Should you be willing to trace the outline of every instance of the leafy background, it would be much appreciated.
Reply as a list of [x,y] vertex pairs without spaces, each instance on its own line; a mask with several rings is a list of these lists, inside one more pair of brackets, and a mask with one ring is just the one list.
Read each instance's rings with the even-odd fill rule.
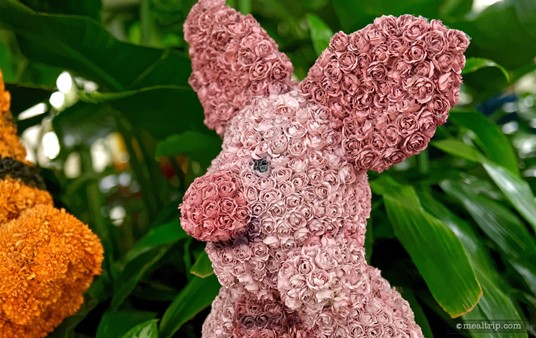
[[[180,229],[177,207],[186,188],[195,177],[203,174],[222,142],[202,124],[203,114],[197,98],[186,82],[191,69],[181,27],[194,0],[1,0],[0,5],[0,66],[13,97],[13,110],[32,159],[40,166],[56,202],[89,224],[100,237],[107,252],[102,272],[86,295],[86,302],[77,314],[65,320],[50,337],[200,337],[200,327],[219,288],[201,244],[191,239]],[[380,175],[370,174],[373,193],[373,209],[366,242],[368,259],[409,300],[426,337],[441,337],[450,333],[468,336],[505,337],[526,337],[536,334],[536,205],[534,195],[536,171],[536,63],[536,2],[529,0],[503,0],[481,11],[474,11],[472,0],[328,0],[235,0],[228,3],[244,13],[252,13],[294,62],[297,77],[302,79],[335,30],[350,32],[366,26],[378,15],[412,13],[443,20],[450,27],[464,30],[471,38],[460,103],[453,111],[448,124],[438,129],[429,150]],[[492,332],[456,330],[456,324],[483,320],[521,323],[524,329]]]

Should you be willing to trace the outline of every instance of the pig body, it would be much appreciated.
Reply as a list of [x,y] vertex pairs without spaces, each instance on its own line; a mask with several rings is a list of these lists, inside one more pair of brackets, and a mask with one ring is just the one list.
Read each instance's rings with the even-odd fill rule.
[[194,237],[207,242],[207,252],[222,288],[203,327],[203,338],[228,337],[423,337],[409,305],[365,259],[364,240],[371,199],[367,170],[381,171],[424,149],[438,126],[446,121],[448,111],[457,99],[467,40],[462,32],[447,29],[438,22],[410,16],[380,18],[362,30],[351,34],[337,33],[304,80],[299,84],[293,81],[290,61],[250,16],[245,17],[216,0],[201,0],[192,10],[184,27],[194,70],[190,83],[197,92],[205,110],[205,123],[223,137],[222,151],[213,161],[206,175],[197,179],[188,190],[181,205],[183,228]]

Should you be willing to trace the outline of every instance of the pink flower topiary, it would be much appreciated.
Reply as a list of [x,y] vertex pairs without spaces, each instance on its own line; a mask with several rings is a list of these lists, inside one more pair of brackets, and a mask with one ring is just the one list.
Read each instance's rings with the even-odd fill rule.
[[189,234],[208,243],[206,249],[222,288],[203,327],[204,338],[253,337],[423,337],[409,305],[364,258],[364,239],[371,197],[366,170],[382,171],[423,150],[439,125],[446,121],[449,110],[457,101],[468,40],[462,32],[445,28],[440,22],[406,15],[399,17],[383,16],[361,30],[348,35],[342,32],[336,34],[303,81],[298,84],[291,79],[292,67],[287,57],[278,51],[275,43],[251,16],[243,16],[226,6],[224,0],[201,0],[193,7],[185,25],[186,38],[189,43],[193,69],[190,83],[197,92],[205,111],[205,123],[223,137],[222,151],[213,162],[206,175],[196,180],[188,190],[181,206],[183,227]]

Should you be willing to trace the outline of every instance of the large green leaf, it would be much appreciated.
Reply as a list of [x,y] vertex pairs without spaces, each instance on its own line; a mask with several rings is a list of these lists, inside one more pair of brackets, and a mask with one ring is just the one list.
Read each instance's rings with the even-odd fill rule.
[[449,116],[449,120],[474,132],[476,136],[476,141],[487,157],[511,171],[511,172],[519,175],[519,169],[516,154],[508,139],[502,132],[497,125],[493,123],[481,113],[461,111],[452,111]]
[[97,330],[96,338],[100,338],[121,337],[135,327],[141,322],[145,322],[154,318],[157,314],[151,312],[133,311],[107,312],[103,315]]
[[[453,318],[463,315],[471,310],[478,302],[482,295],[482,291],[465,251],[460,241],[452,231],[442,222],[425,211],[421,206],[418,198],[412,187],[398,184],[392,178],[382,178],[373,182],[372,186],[375,192],[382,194],[388,216],[393,225],[396,236],[409,254],[421,274],[432,294],[440,306]],[[445,264],[445,262],[455,262],[455,264]]]
[[138,88],[157,85],[177,85],[186,86],[190,71],[188,59],[177,52],[144,47],[121,42],[116,39],[95,21],[86,17],[82,17],[48,14],[39,14],[31,10],[16,0],[1,0],[0,5],[0,25],[7,26],[17,34],[20,48],[26,57],[33,61],[70,70],[79,75],[96,82],[105,89],[120,91],[131,88]]
[[173,156],[181,154],[186,155],[192,159],[199,162],[206,167],[210,164],[212,160],[216,157],[221,150],[221,146],[222,140],[216,134],[190,130],[181,133],[172,135],[160,142],[157,146],[155,154],[158,157],[169,156]]
[[312,14],[307,14],[307,21],[309,26],[311,39],[313,43],[314,48],[317,55],[319,55],[328,47],[330,39],[333,35],[333,32],[330,28],[321,18],[316,15]]
[[520,67],[533,62],[534,56],[536,53],[536,21],[536,6],[526,6],[524,19],[520,19],[516,6],[513,4],[518,1],[500,1],[489,7],[477,15],[469,17],[466,22],[452,23],[455,27],[464,30],[472,39],[469,51],[469,55],[484,58],[492,59],[502,65],[509,69]]
[[448,139],[440,141],[433,142],[432,145],[452,155],[459,156],[468,160],[481,163],[488,174],[493,181],[502,192],[511,204],[527,221],[536,231],[536,202],[535,197],[528,183],[523,179],[510,171],[486,158],[476,149],[462,142],[454,140]]
[[[430,193],[420,193],[419,197],[422,204],[425,209],[439,219],[453,231],[460,240],[466,251],[483,290],[483,295],[475,308],[470,312],[464,315],[463,319],[468,322],[480,322],[484,321],[491,322],[498,318],[516,323],[520,323],[523,319],[518,312],[513,302],[506,291],[503,290],[502,286],[504,282],[497,270],[489,252],[484,244],[482,239],[469,224],[452,213],[451,210],[432,197]],[[497,338],[523,338],[527,337],[527,333],[517,332],[473,332],[477,338],[483,336]]]
[[82,15],[87,16],[100,21],[100,14],[102,6],[101,0],[20,0],[25,4],[38,12],[56,13],[60,14]]
[[210,305],[218,293],[220,286],[214,274],[206,278],[194,277],[181,291],[163,315],[160,325],[160,336],[164,338],[172,337],[174,333],[178,331],[183,325],[201,311]]
[[157,324],[158,320],[154,319],[137,325],[131,329],[131,330],[124,334],[121,338],[158,338],[158,329]]
[[536,204],[535,197],[529,185],[526,181],[494,163],[482,163],[488,174],[503,193],[510,202],[513,207],[530,223],[536,232]]
[[205,278],[213,274],[214,273],[213,271],[212,264],[206,252],[207,251],[203,251],[194,264],[190,270],[190,273],[201,278]]
[[64,139],[68,147],[82,143],[90,144],[96,139],[105,135],[114,129],[116,125],[115,120],[119,118],[126,118],[138,130],[146,130],[157,139],[162,139],[170,135],[181,131],[204,128],[202,109],[196,96],[192,90],[183,87],[169,86],[157,86],[134,91],[122,92],[110,94],[94,94],[82,97],[85,102],[79,102],[63,111],[53,118],[53,126],[63,135],[69,135],[68,139]]
[[484,156],[475,148],[463,142],[456,139],[447,139],[443,140],[431,142],[431,145],[449,154],[460,157],[467,160],[480,163],[486,160]]
[[522,222],[504,206],[484,196],[475,193],[473,189],[465,184],[457,182],[451,180],[442,182],[441,186],[447,193],[455,198],[462,203],[473,218],[487,236],[494,242],[505,259],[509,260],[514,268],[524,277],[527,284],[536,295],[536,266],[533,261],[536,261],[536,242]]
[[152,229],[132,247],[130,251],[116,263],[114,267],[117,272],[114,276],[114,293],[110,305],[110,310],[117,310],[126,298],[132,293],[136,286],[147,274],[153,270],[156,265],[169,250],[173,244],[187,237],[185,233],[177,222],[171,222]]
[[154,227],[143,237],[137,241],[127,253],[118,262],[118,264],[124,266],[138,257],[158,247],[173,244],[183,239],[189,238],[188,236],[181,227],[179,221],[175,221]]
[[461,71],[464,75],[475,72],[481,69],[491,67],[496,68],[503,73],[504,76],[507,81],[510,81],[510,76],[507,70],[502,66],[491,60],[483,58],[471,57],[466,60],[465,68]]
[[374,18],[384,15],[400,15],[410,13],[414,15],[421,15],[430,18],[438,18],[441,1],[417,0],[409,2],[405,1],[393,0],[364,1],[344,0],[333,0],[332,2],[343,28],[347,33],[362,28],[368,24],[373,22]]

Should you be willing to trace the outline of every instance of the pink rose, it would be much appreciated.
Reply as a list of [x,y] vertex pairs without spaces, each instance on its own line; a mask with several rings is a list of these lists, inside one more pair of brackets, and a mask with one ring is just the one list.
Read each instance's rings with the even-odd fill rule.
[[257,58],[255,54],[252,51],[245,48],[241,48],[238,53],[237,58],[238,65],[244,68],[249,67],[254,64]]
[[419,77],[409,88],[409,93],[421,104],[429,102],[431,100],[434,93],[434,88],[435,88],[434,84],[430,79],[423,77]]
[[197,24],[196,27],[202,32],[206,32],[210,31],[213,25],[214,21],[213,17],[212,15],[208,13],[204,13],[204,14],[198,16]]
[[305,218],[299,213],[293,211],[289,211],[285,216],[285,222],[294,230],[300,229],[305,227],[307,222]]
[[355,161],[356,164],[358,168],[363,169],[368,169],[373,167],[378,163],[380,155],[371,147],[367,145],[360,151]]
[[466,35],[462,31],[456,30],[448,30],[447,33],[447,37],[446,35],[449,45],[449,47],[456,52],[460,52],[463,53],[467,48],[469,44],[469,40]]
[[378,26],[382,30],[385,35],[392,37],[396,36],[400,34],[396,18],[392,16],[381,16],[383,17],[376,18],[374,21],[374,25]]
[[343,53],[338,57],[339,67],[344,73],[351,73],[357,66],[358,65],[357,58],[356,54],[350,51],[347,51]]
[[351,135],[353,136],[348,137],[343,140],[343,148],[348,159],[349,158],[355,158],[362,150],[361,151],[362,146],[361,142],[355,135]]
[[385,41],[385,39],[384,35],[381,30],[377,29],[372,26],[368,26],[369,29],[365,29],[365,30],[364,34],[366,38],[372,46],[376,46],[380,44]]
[[414,44],[407,50],[406,51],[404,55],[404,60],[409,63],[412,64],[419,63],[417,62],[422,62],[426,57],[427,56],[426,51],[423,45],[421,44]]
[[367,76],[371,79],[378,82],[384,80],[386,76],[387,72],[387,71],[386,67],[382,64],[378,62],[374,62],[369,65],[369,67],[366,71]]
[[358,123],[356,127],[356,136],[358,140],[362,141],[368,138],[372,133],[374,129],[374,125],[373,127],[371,120],[364,120],[366,121],[362,123]]
[[312,97],[314,101],[322,105],[326,104],[328,97],[327,93],[321,88],[319,87],[317,87],[313,89],[312,93]]
[[436,68],[438,68],[441,73],[446,73],[451,71],[453,67],[454,58],[452,54],[448,52],[445,52],[438,55],[437,55],[432,59]]
[[273,43],[272,43],[268,40],[262,40],[254,47],[254,51],[257,57],[265,59],[266,58],[274,53],[274,48]]
[[211,36],[211,40],[214,47],[217,51],[222,51],[225,49],[224,48],[231,38],[231,37],[228,30],[227,29],[223,30],[224,29],[220,30],[217,30],[212,32]]
[[437,125],[434,117],[434,113],[428,109],[427,108],[423,108],[419,113],[417,118],[419,130],[421,132],[428,138],[430,138],[434,135]]
[[349,41],[348,50],[353,52],[362,53],[367,53],[371,46],[361,31],[358,31],[353,33],[348,37],[350,37]]
[[331,39],[329,45],[329,47],[332,51],[337,52],[343,52],[347,49],[348,45],[348,37],[345,33],[340,31],[335,34]]
[[270,76],[271,79],[278,81],[282,81],[287,79],[291,76],[292,70],[291,72],[292,67],[289,62],[288,60],[284,60],[278,59],[278,60],[273,62],[271,69]]
[[443,124],[446,120],[446,118],[451,107],[449,102],[446,98],[441,95],[435,95],[428,105],[428,107],[432,110],[437,124]]
[[403,30],[403,37],[410,43],[416,40],[426,33],[429,29],[429,25],[424,19],[420,18],[415,18],[417,19],[411,19],[412,22],[408,23],[406,27],[402,28]]
[[371,134],[370,144],[374,150],[381,151],[384,147],[386,142],[384,137],[378,132],[375,132]]
[[394,149],[390,148],[392,149],[387,149],[385,153],[386,163],[385,163],[387,168],[388,167],[401,162],[405,160],[406,156],[403,152],[398,150],[399,149]]
[[355,94],[357,90],[359,85],[359,82],[358,77],[351,73],[347,73],[342,79],[341,84],[341,89],[345,91],[349,94],[351,95]]
[[418,128],[418,126],[415,115],[406,113],[406,114],[399,115],[397,119],[397,125],[399,129],[400,133],[400,135],[408,135],[414,133]]
[[419,63],[414,67],[413,72],[415,74],[422,77],[432,78],[434,73],[435,68],[432,62],[424,61]]
[[292,156],[299,157],[303,156],[305,154],[306,150],[302,141],[299,137],[294,137],[290,139],[288,146],[288,148],[289,154]]
[[393,56],[398,56],[403,55],[406,50],[408,49],[409,45],[409,44],[406,40],[398,38],[399,39],[391,39],[389,43],[389,47],[388,49],[395,55]]
[[418,153],[424,149],[427,145],[428,143],[428,139],[423,134],[419,132],[415,132],[414,134],[408,136],[404,141],[402,150],[409,156]]
[[234,39],[239,39],[249,34],[251,30],[249,26],[243,21],[239,21],[237,22],[232,24],[227,27],[229,27],[229,31],[231,35]]
[[373,59],[381,63],[387,63],[391,54],[391,52],[389,49],[388,44],[384,43],[374,47],[373,55]]
[[433,54],[438,54],[444,52],[447,47],[448,42],[444,33],[444,32],[437,30],[433,30],[424,34],[423,38],[427,51]]
[[270,71],[271,67],[271,64],[267,62],[263,61],[257,61],[251,68],[251,75],[253,80],[258,80],[265,79],[268,75]]

